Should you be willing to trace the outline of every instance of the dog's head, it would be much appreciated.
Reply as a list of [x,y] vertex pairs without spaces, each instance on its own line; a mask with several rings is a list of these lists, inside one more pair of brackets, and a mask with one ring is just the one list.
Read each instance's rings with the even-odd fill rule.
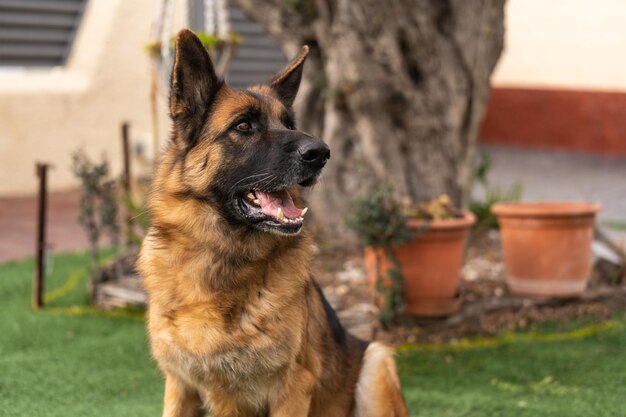
[[314,185],[331,154],[324,142],[296,129],[292,106],[299,87],[304,62],[308,53],[306,45],[295,59],[267,84],[240,91],[229,87],[217,76],[209,55],[198,38],[190,31],[182,30],[176,39],[176,54],[171,81],[170,109],[174,127],[172,151],[177,153],[175,160],[182,165],[179,177],[187,195],[206,202],[231,224],[286,235],[300,233],[306,209],[297,206],[300,202],[299,188]]

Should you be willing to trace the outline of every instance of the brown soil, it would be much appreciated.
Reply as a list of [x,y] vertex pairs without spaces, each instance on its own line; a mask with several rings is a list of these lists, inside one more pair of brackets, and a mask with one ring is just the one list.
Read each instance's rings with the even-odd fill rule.
[[[459,312],[449,317],[432,319],[422,319],[402,317],[397,321],[399,325],[391,329],[381,329],[375,318],[376,312],[374,308],[365,313],[370,315],[371,336],[392,343],[423,341],[439,341],[470,337],[491,335],[504,330],[526,329],[542,322],[565,322],[574,319],[607,319],[617,310],[626,308],[626,288],[615,279],[615,270],[607,269],[606,265],[597,264],[587,292],[581,298],[557,299],[528,299],[512,296],[506,287],[502,252],[497,231],[474,233],[469,240],[466,261],[461,273],[460,295],[462,306]],[[362,257],[356,248],[344,249],[331,248],[318,254],[315,264],[318,278],[331,302],[339,311],[350,310],[353,306],[369,303],[365,281]],[[355,313],[363,315],[363,308]]]

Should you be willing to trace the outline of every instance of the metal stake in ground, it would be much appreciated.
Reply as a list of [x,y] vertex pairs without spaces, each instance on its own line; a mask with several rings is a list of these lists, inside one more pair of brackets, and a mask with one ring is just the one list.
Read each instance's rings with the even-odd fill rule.
[[122,125],[122,139],[123,161],[124,170],[122,180],[125,193],[128,194],[130,193],[130,180],[131,176],[130,157],[130,147],[129,132],[130,126],[128,122],[124,122]]
[[46,230],[47,192],[47,172],[49,165],[45,163],[37,163],[36,168],[36,174],[39,180],[38,208],[37,215],[37,229],[36,252],[36,269],[34,278],[33,293],[33,306],[36,310],[44,306],[43,294],[44,290],[45,266]]
[[[130,141],[129,136],[130,124],[127,122],[123,122],[121,131],[122,137],[123,165],[124,169],[122,177],[122,182],[124,197],[130,201],[131,197],[131,173],[130,150]],[[133,220],[132,219],[132,214],[127,209],[126,218],[126,242],[128,246],[132,243],[131,232]]]

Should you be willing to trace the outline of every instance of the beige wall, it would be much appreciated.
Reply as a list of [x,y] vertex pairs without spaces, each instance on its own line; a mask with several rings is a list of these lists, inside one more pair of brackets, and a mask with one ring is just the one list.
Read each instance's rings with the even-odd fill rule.
[[506,48],[494,75],[494,84],[500,86],[548,87],[599,90],[617,90],[626,91],[626,3],[622,0],[508,0],[506,12]]
[[[120,172],[121,158],[119,127],[123,120],[131,121],[133,142],[142,142],[150,156],[152,141],[149,95],[150,65],[144,49],[149,40],[156,2],[151,0],[89,0],[69,62],[65,67],[48,70],[7,71],[0,68],[0,195],[30,194],[36,191],[34,164],[38,160],[51,162],[56,167],[51,175],[50,184],[52,189],[63,189],[77,185],[70,171],[71,153],[81,147],[94,157],[107,156],[114,172]],[[500,86],[549,87],[583,89],[626,90],[626,4],[621,0],[507,0],[506,49],[494,75],[494,84]],[[166,139],[168,128],[164,96],[160,98],[160,137]],[[181,1],[176,1],[175,26],[181,26]]]
[[[143,143],[150,149],[152,138],[149,98],[150,64],[144,49],[149,40],[155,2],[150,0],[89,0],[69,61],[64,68],[32,70],[0,70],[0,195],[32,194],[36,189],[34,161],[47,161],[55,166],[50,178],[50,187],[56,190],[75,186],[76,182],[70,171],[71,154],[81,147],[94,158],[106,155],[115,174],[121,171],[120,123],[126,119],[132,125],[132,140]],[[161,100],[161,134],[165,136],[168,128],[163,100]]]

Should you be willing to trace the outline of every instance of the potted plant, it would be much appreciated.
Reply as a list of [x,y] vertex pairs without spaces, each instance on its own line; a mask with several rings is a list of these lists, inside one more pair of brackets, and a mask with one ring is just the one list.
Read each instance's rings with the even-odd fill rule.
[[394,200],[390,188],[383,188],[366,199],[357,200],[350,224],[365,245],[365,257],[370,293],[381,310],[381,319],[384,323],[399,313],[415,316],[445,316],[459,309],[458,287],[460,272],[468,229],[475,221],[475,216],[470,212],[452,209],[448,196],[442,196],[428,203],[414,204],[408,201],[400,202]]
[[512,293],[520,295],[565,297],[576,296],[586,288],[591,272],[592,261],[591,246],[594,230],[595,214],[601,210],[600,204],[580,202],[539,202],[535,203],[501,203],[493,206],[492,211],[498,217],[504,254],[507,283]]

